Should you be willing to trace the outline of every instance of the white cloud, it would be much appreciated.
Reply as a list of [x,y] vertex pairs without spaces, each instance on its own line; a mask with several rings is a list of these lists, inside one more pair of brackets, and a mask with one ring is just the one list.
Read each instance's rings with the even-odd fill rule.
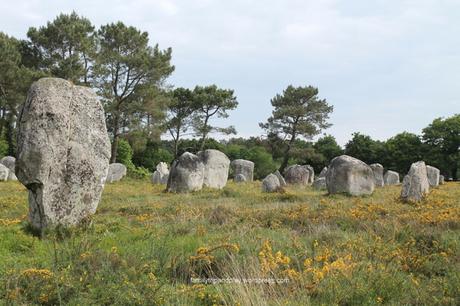
[[289,84],[319,86],[320,95],[335,105],[330,132],[335,134],[343,144],[355,130],[381,139],[407,129],[417,132],[436,116],[459,113],[458,93],[460,37],[457,32],[460,27],[460,2],[453,0],[361,0],[357,1],[337,0],[273,0],[269,1],[245,0],[224,1],[210,0],[116,0],[109,3],[101,0],[84,0],[69,2],[58,2],[51,0],[18,0],[13,3],[5,1],[0,2],[0,29],[16,36],[24,37],[28,27],[43,25],[59,13],[74,10],[90,19],[97,25],[119,20],[149,32],[153,44],[157,42],[164,48],[171,46],[173,50],[173,60],[177,69],[170,82],[180,86],[216,83],[220,86],[235,89],[241,105],[226,122],[236,125],[242,135],[256,135],[261,133],[256,123],[266,119],[271,111],[269,103],[270,98]]

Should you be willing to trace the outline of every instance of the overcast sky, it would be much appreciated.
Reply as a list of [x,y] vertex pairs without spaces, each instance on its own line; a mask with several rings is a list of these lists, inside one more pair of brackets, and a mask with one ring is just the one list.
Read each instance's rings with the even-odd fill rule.
[[270,99],[290,84],[297,86],[313,85],[319,88],[319,95],[335,107],[330,120],[333,126],[324,132],[334,135],[340,144],[344,145],[355,131],[383,140],[403,131],[418,133],[436,117],[446,117],[460,112],[460,0],[454,0],[302,0],[251,0],[116,0],[108,1],[86,0],[79,1],[39,0],[0,0],[0,30],[23,39],[29,26],[42,26],[61,12],[69,13],[73,10],[89,19],[97,26],[119,20],[149,32],[152,44],[157,43],[163,48],[172,47],[175,72],[168,82],[174,86],[193,87],[197,85],[216,84],[221,87],[234,89],[240,105],[224,123],[236,126],[239,135],[244,137],[262,135],[257,123],[265,121],[271,112]]

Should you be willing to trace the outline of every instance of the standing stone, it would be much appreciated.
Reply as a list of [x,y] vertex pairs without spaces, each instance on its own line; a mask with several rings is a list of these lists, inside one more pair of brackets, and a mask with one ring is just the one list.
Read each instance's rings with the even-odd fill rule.
[[314,168],[313,167],[309,165],[305,165],[304,167],[309,171],[308,184],[309,185],[313,184],[315,176]]
[[204,151],[198,152],[198,156],[202,161],[204,165],[204,178],[203,185],[206,187],[221,189],[226,185],[228,177],[230,161],[227,156],[223,153],[217,150],[209,149]]
[[113,163],[109,165],[109,168],[107,177],[106,182],[111,183],[119,181],[127,174],[127,169],[125,165],[120,163]]
[[313,189],[314,188],[318,190],[322,190],[327,189],[326,178],[324,177],[319,177],[314,181],[313,185]]
[[168,166],[165,162],[159,162],[161,163],[157,164],[156,169],[152,175],[151,180],[153,184],[159,184],[166,185],[168,180],[169,175],[169,171]]
[[275,174],[269,174],[262,182],[262,191],[265,192],[276,192],[280,190],[281,188],[280,182],[278,178]]
[[439,185],[443,185],[445,182],[445,177],[442,175],[440,175],[439,178]]
[[308,185],[310,172],[305,166],[296,165],[292,165],[285,169],[284,174],[285,179],[288,184]]
[[431,188],[432,187],[437,187],[439,184],[440,170],[432,166],[428,165],[427,164],[426,168],[428,179]]
[[16,182],[17,178],[15,174],[15,166],[16,160],[14,157],[10,156],[5,156],[0,160],[0,164],[2,164],[8,168],[9,169],[8,180],[12,180]]
[[399,175],[398,173],[394,171],[389,170],[385,173],[384,178],[384,184],[387,185],[399,185],[400,183]]
[[177,159],[173,163],[171,167],[167,185],[167,190],[170,192],[187,192],[201,190],[203,186],[204,178],[204,165],[201,159],[197,156],[189,152],[185,152]]
[[5,165],[1,164],[0,165],[0,181],[7,181],[8,179],[9,174],[9,170]]
[[334,158],[328,168],[326,179],[327,189],[330,194],[343,193],[355,196],[372,194],[374,190],[374,174],[370,166],[358,159],[346,155],[342,155]]
[[402,187],[401,197],[404,201],[409,202],[418,202],[422,200],[425,195],[429,193],[429,183],[427,173],[427,168],[423,160],[412,164],[408,174],[404,177]]
[[237,183],[247,182],[246,181],[246,177],[242,174],[238,174],[234,177],[233,181]]
[[108,170],[110,153],[110,142],[107,132],[105,121],[104,110],[95,93],[91,88],[76,86],[66,80],[53,78],[43,78],[33,84],[29,91],[27,99],[18,117],[18,136],[16,168],[16,174],[19,180],[29,191],[29,216],[32,227],[40,230],[49,226],[62,225],[66,226],[78,224],[83,219],[95,213],[101,196]]
[[376,187],[383,187],[384,185],[384,176],[383,178],[384,169],[382,165],[377,163],[373,163],[375,164],[371,164],[370,166],[372,169],[374,176],[374,183]]
[[287,184],[284,178],[278,170],[277,169],[274,173],[274,175],[276,175],[278,177],[281,187],[285,187]]
[[324,167],[320,173],[318,177],[319,178],[323,178],[323,177],[325,178],[327,173],[328,167]]
[[245,177],[245,181],[253,181],[254,165],[255,164],[251,161],[240,159],[238,159],[231,162],[231,169],[232,167],[234,177],[235,177],[239,174],[241,174]]

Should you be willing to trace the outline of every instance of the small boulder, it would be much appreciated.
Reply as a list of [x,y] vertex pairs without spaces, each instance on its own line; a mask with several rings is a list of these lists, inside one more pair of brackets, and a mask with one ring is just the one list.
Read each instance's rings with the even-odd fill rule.
[[382,165],[377,163],[373,163],[375,164],[371,164],[370,166],[372,169],[374,176],[374,183],[376,187],[383,187],[384,185],[384,176],[383,178],[384,169]]
[[226,185],[228,177],[230,161],[228,157],[223,153],[217,150],[209,149],[204,151],[198,152],[197,156],[201,159],[204,165],[204,179],[203,183],[205,187],[221,189]]
[[111,165],[110,163],[106,181],[107,183],[111,183],[119,181],[127,174],[127,170],[126,166],[120,163],[112,163]]
[[235,177],[239,174],[241,174],[245,177],[245,181],[253,181],[254,165],[255,164],[251,161],[246,160],[242,159],[238,159],[231,162],[231,169],[232,167],[234,177]]
[[14,157],[10,156],[6,156],[1,159],[0,160],[0,164],[2,164],[8,168],[9,169],[8,180],[12,180],[16,182],[17,178],[15,174],[15,166],[16,160]]
[[0,181],[7,181],[8,179],[9,174],[9,170],[5,165],[1,164],[0,165]]
[[189,152],[185,152],[177,159],[173,163],[171,167],[167,185],[167,190],[170,192],[188,192],[201,190],[203,186],[204,178],[204,165],[201,159],[197,156]]
[[394,171],[389,170],[385,173],[384,178],[384,184],[387,185],[399,185],[400,183],[399,175],[398,173]]
[[278,178],[281,186],[284,187],[287,185],[287,184],[284,178],[278,170],[277,169],[274,173]]
[[156,172],[155,170],[151,177],[151,182],[154,184],[159,184],[166,185],[168,180],[169,175],[169,171],[168,166],[165,162],[160,162],[156,167]]
[[407,175],[403,179],[401,195],[402,200],[409,202],[420,202],[429,191],[429,183],[427,173],[427,167],[423,161],[418,161],[420,162],[413,163]]
[[279,191],[281,187],[280,182],[278,178],[275,174],[269,174],[262,182],[262,191],[265,192],[275,192]]
[[319,190],[323,190],[327,189],[326,178],[324,177],[318,177],[314,182],[312,186],[316,189]]
[[284,177],[287,184],[308,185],[310,172],[307,167],[299,165],[290,165],[292,166],[287,167],[284,172]]
[[426,166],[426,170],[430,187],[437,187],[439,184],[440,170],[432,166],[428,165]]
[[318,176],[318,178],[324,177],[325,178],[327,173],[328,167],[324,167]]
[[445,177],[442,175],[440,175],[439,178],[439,185],[443,185],[445,182]]
[[342,155],[334,158],[328,168],[326,179],[327,189],[330,194],[343,193],[354,196],[365,195],[369,195],[373,193],[375,185],[374,184],[374,174],[370,166],[358,159],[346,155]]
[[233,179],[233,180],[235,183],[239,183],[246,182],[246,177],[242,174],[237,174]]

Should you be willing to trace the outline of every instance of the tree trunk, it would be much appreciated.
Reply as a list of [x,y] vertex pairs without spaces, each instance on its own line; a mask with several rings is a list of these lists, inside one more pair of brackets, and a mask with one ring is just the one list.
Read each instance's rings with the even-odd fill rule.
[[114,115],[113,130],[113,140],[111,148],[111,154],[110,163],[116,163],[118,145],[119,131],[119,120],[118,115]]
[[290,140],[284,153],[283,160],[283,161],[279,169],[279,172],[282,173],[283,173],[285,168],[287,167],[289,159],[289,153],[291,149],[293,143],[295,139],[295,135],[291,137],[291,140]]
[[200,150],[201,151],[205,150],[204,149],[207,133],[206,131],[208,123],[209,117],[206,117],[205,122],[204,120],[203,130],[203,134],[201,139]]
[[8,155],[11,156],[15,156],[16,152],[15,144],[14,125],[14,116],[12,112],[10,112],[7,117],[6,128],[6,138],[8,146]]
[[455,164],[454,165],[451,170],[452,172],[452,179],[455,181],[457,181],[458,177],[457,176],[458,169],[458,165],[457,163]]

